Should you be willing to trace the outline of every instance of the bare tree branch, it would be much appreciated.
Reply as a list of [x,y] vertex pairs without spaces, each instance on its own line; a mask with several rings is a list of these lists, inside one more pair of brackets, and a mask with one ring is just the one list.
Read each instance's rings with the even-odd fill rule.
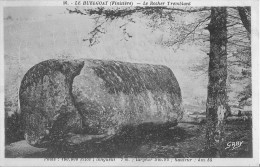
[[101,7],[94,9],[85,9],[84,12],[82,10],[78,10],[76,7],[74,10],[68,9],[69,13],[74,13],[84,15],[102,15],[106,17],[106,18],[110,18],[112,20],[120,17],[123,18],[126,16],[131,15],[134,13],[143,12],[143,14],[149,15],[155,12],[159,12],[161,10],[171,11],[175,11],[187,13],[201,12],[204,11],[210,11],[210,9],[209,7],[205,7],[193,9],[183,9],[179,8],[161,7],[152,7],[148,6],[150,7],[138,7],[132,8],[116,9],[110,10],[112,9],[106,9],[102,7]]

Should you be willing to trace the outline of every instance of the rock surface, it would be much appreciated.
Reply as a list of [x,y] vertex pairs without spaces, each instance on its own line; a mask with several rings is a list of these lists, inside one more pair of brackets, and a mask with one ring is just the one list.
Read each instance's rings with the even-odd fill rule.
[[[177,125],[177,121],[181,119],[183,114],[181,91],[178,83],[172,71],[167,66],[128,63],[115,61],[96,60],[88,59],[83,59],[79,60],[48,60],[40,63],[31,68],[25,75],[22,81],[19,94],[20,98],[21,113],[23,117],[25,129],[25,137],[28,143],[36,147],[48,147],[60,141],[85,141],[98,138],[103,138],[117,133],[125,126],[129,125],[139,127],[140,124],[148,125],[153,124],[166,124],[170,127]],[[75,139],[78,137],[82,139]]]
[[47,150],[48,149],[42,148],[37,148],[30,145],[24,140],[22,140],[5,146],[5,157],[10,158],[21,158],[27,156],[25,155],[30,155],[34,154],[41,153]]

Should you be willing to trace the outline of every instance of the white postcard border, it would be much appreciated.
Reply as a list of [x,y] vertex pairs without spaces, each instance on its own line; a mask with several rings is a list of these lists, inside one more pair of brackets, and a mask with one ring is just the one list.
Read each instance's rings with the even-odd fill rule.
[[[4,59],[3,20],[3,7],[20,6],[63,6],[63,1],[20,1],[0,1],[0,19],[1,17],[0,25],[1,29],[0,34],[1,39],[0,52],[1,57],[0,66],[0,100],[1,118],[0,133],[1,131],[0,140],[1,145],[0,158],[0,165],[3,166],[177,166],[175,165],[182,166],[254,166],[259,164],[259,95],[259,28],[259,4],[258,0],[249,0],[245,1],[237,0],[218,0],[210,1],[202,0],[182,1],[185,2],[191,2],[192,6],[252,6],[252,75],[253,93],[252,95],[253,103],[252,105],[253,109],[253,158],[213,158],[211,162],[198,162],[198,158],[192,158],[191,162],[183,161],[185,162],[176,162],[174,157],[171,161],[156,162],[154,158],[152,161],[148,160],[144,162],[129,158],[128,161],[119,158],[114,161],[107,161],[103,162],[102,160],[92,159],[92,161],[62,161],[61,158],[54,161],[50,161],[43,158],[38,159],[26,158],[5,158],[4,155]],[[142,3],[144,1],[131,1],[135,4],[138,2]],[[206,160],[208,158],[202,158]],[[185,159],[190,159],[188,158],[182,158]]]

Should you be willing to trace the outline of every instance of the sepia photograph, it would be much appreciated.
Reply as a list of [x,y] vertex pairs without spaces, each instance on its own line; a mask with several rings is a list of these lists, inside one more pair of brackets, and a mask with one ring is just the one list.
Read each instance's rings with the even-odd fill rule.
[[61,6],[3,6],[3,20],[4,100],[3,118],[4,122],[4,159],[34,159],[69,158],[70,162],[74,158],[103,158],[105,162],[120,158],[139,159],[148,158],[163,160],[186,161],[186,158],[205,158],[209,162],[216,158],[256,158],[253,151],[258,145],[253,144],[260,138],[253,138],[253,127],[258,126],[258,122],[254,125],[253,117],[258,115],[252,106],[254,92],[258,94],[252,87],[252,76],[258,72],[251,69],[257,55],[252,54],[252,33],[259,33],[251,20],[252,6],[235,5],[231,6],[193,6],[189,3],[160,1],[156,2],[149,1],[140,2],[141,5],[134,6],[132,2],[115,2],[107,1],[109,5],[89,5],[90,1],[71,1],[60,1]]

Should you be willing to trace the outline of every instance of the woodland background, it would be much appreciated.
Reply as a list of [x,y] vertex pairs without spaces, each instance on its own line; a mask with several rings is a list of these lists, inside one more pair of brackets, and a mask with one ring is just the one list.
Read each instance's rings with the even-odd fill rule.
[[[185,112],[183,122],[191,120],[194,121],[199,118],[205,116],[208,78],[207,72],[208,62],[209,42],[202,34],[207,34],[207,30],[203,30],[195,33],[201,33],[201,40],[185,42],[175,47],[171,43],[172,39],[177,36],[179,32],[183,31],[182,27],[172,30],[166,29],[159,25],[168,24],[161,22],[156,22],[136,16],[133,22],[121,19],[108,23],[105,32],[98,40],[98,44],[92,45],[86,40],[96,25],[94,17],[71,14],[63,7],[9,7],[4,9],[4,45],[5,75],[5,98],[6,132],[11,132],[6,134],[6,144],[10,143],[23,139],[22,132],[19,128],[19,107],[18,92],[20,84],[24,74],[34,65],[44,60],[55,58],[83,58],[106,59],[130,62],[154,64],[161,64],[170,67],[175,75],[181,87]],[[231,63],[228,69],[228,81],[227,79],[229,104],[231,107],[231,113],[237,115],[240,110],[244,114],[251,115],[251,57],[247,58],[245,62],[249,62],[248,66],[238,64],[240,59],[236,59],[236,54],[240,54],[239,47],[228,52],[228,56]],[[187,25],[191,24],[197,16],[192,15],[180,16],[176,15],[174,19],[180,25]],[[238,38],[246,38],[246,36],[242,36]],[[240,33],[236,29],[234,32]],[[208,24],[205,20],[204,25]],[[169,31],[173,32],[170,36]],[[234,64],[236,60],[238,63]]]

